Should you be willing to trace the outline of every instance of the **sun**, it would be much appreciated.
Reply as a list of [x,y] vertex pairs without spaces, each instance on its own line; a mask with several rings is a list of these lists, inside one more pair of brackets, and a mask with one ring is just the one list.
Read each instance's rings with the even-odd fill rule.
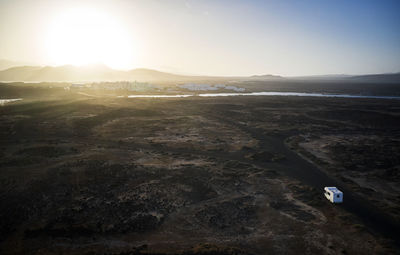
[[94,63],[102,63],[114,68],[118,68],[122,69],[127,68],[133,64],[135,60],[134,53],[138,51],[131,34],[124,27],[118,20],[109,13],[90,8],[77,8],[68,10],[60,14],[56,15],[50,23],[48,30],[46,41],[46,50],[48,57],[53,64],[60,65],[70,64],[75,65],[84,65]]

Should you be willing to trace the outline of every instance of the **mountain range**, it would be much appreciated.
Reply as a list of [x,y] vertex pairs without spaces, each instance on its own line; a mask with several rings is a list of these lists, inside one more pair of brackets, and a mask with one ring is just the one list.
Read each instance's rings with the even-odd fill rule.
[[232,80],[243,81],[267,81],[296,80],[310,80],[361,82],[390,83],[400,83],[400,73],[385,74],[363,75],[351,76],[353,75],[328,75],[300,77],[285,77],[274,75],[232,76],[233,77],[215,76],[202,76],[180,75],[149,69],[142,68],[125,71],[112,69],[102,64],[88,65],[79,67],[70,65],[58,66],[19,66],[13,67],[0,71],[0,81],[15,81],[38,82],[85,82],[108,81],[129,81],[152,82],[179,82],[222,81]]

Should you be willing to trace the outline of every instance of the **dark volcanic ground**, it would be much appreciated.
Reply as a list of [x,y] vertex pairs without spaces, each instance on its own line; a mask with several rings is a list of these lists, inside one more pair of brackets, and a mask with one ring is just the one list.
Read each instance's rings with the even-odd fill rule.
[[[219,98],[155,99],[90,98],[80,95],[71,95],[43,100],[25,100],[0,107],[0,233],[0,253],[7,254],[265,254],[273,253],[288,254],[388,254],[398,252],[398,233],[400,217],[400,129],[400,101],[393,100],[287,97],[241,97]],[[344,191],[344,205],[332,205],[324,198],[322,187],[336,185]]]

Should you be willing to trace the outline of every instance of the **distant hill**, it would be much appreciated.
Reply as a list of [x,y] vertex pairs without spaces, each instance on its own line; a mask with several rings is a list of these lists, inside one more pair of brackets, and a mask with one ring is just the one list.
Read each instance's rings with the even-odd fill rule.
[[140,81],[168,81],[183,80],[200,79],[205,78],[207,77],[195,76],[189,76],[173,74],[154,70],[150,69],[141,68],[128,71],[128,75],[130,79],[132,79]]
[[197,80],[207,79],[211,77],[199,76],[188,76],[172,74],[149,69],[135,69],[127,71],[114,70],[104,65],[90,65],[78,67],[70,65],[63,66],[59,66],[55,67],[51,66],[40,67],[36,66],[24,66],[14,67],[1,71],[0,72],[0,81],[32,81],[55,82],[76,82],[99,81],[145,81],[149,82],[164,81],[174,81]]
[[355,81],[365,82],[382,83],[400,83],[400,73],[389,73],[387,74],[379,74],[365,75],[353,76],[349,78],[350,80]]
[[63,66],[47,66],[43,67],[37,66],[24,66],[14,67],[1,71],[0,72],[0,81],[29,81],[52,82],[78,82],[101,81],[131,81],[154,82],[165,82],[182,81],[180,82],[211,81],[240,80],[273,80],[280,79],[283,77],[271,75],[261,75],[246,77],[229,77],[207,76],[193,76],[173,74],[149,69],[140,68],[127,71],[114,70],[104,65],[90,65],[78,67],[70,65]]
[[340,81],[351,82],[374,83],[400,83],[400,73],[386,73],[384,74],[380,74],[358,75],[348,75],[344,74],[330,75],[322,75],[308,76],[290,77],[290,79],[298,80],[321,81]]
[[303,80],[332,80],[343,79],[352,77],[352,75],[340,74],[329,74],[325,75],[320,75],[302,76],[298,76],[290,77],[290,79]]
[[275,81],[296,80],[325,81],[330,80],[335,81],[358,82],[391,83],[400,83],[400,73],[351,76],[349,75],[329,75],[298,77],[283,77],[269,74],[265,75],[257,75],[241,77],[203,76],[192,76],[175,74],[149,69],[142,68],[125,71],[115,70],[101,64],[89,65],[79,67],[70,65],[58,66],[23,66],[13,67],[0,71],[0,81],[15,81],[38,82],[85,82],[108,81],[129,81],[152,82],[215,82],[238,81]]
[[248,77],[250,80],[280,80],[284,78],[282,76],[267,74],[265,75],[255,75]]
[[40,67],[36,66],[26,66],[14,67],[1,71],[0,72],[0,81],[33,81],[56,82],[62,82],[66,81],[73,82],[98,81],[119,81],[123,80],[154,81],[165,80],[165,81],[186,79],[186,76],[183,76],[166,73],[161,72],[149,69],[136,69],[128,71],[121,71],[112,69],[104,65],[90,65],[78,67],[70,65],[63,66],[59,66],[55,67],[51,66]]
[[12,67],[23,66],[28,64],[22,62],[12,61],[4,59],[0,59],[0,70],[4,70]]
[[19,67],[14,67],[1,71],[0,72],[0,80],[5,81],[29,81],[31,76],[35,73],[40,71],[43,67],[31,66],[23,66]]

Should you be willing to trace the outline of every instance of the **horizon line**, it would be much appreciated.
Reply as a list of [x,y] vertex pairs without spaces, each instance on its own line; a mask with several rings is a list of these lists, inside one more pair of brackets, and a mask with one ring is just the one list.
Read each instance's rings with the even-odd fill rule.
[[[227,77],[225,78],[234,77],[242,77],[265,76],[274,76],[284,78],[300,78],[314,77],[318,77],[341,76],[355,76],[376,75],[395,74],[399,74],[400,71],[384,72],[359,73],[355,74],[345,73],[336,73],[314,74],[288,75],[275,74],[271,73],[265,73],[242,75],[220,75],[198,74],[190,74],[182,72],[173,72],[155,68],[144,67],[124,68],[114,68],[107,65],[103,63],[91,63],[78,65],[74,64],[59,64],[61,65],[53,64],[44,64],[26,63],[28,64],[17,65],[9,67],[4,69],[0,69],[0,72],[2,72],[12,68],[25,67],[39,67],[43,68],[50,67],[56,68],[61,67],[70,67],[81,68],[93,66],[102,66],[115,71],[119,71],[126,72],[143,69],[144,70],[148,70],[170,74],[181,76],[186,76],[203,77],[201,76],[210,77]],[[0,58],[0,60],[12,62],[23,62],[21,61],[17,61]]]

